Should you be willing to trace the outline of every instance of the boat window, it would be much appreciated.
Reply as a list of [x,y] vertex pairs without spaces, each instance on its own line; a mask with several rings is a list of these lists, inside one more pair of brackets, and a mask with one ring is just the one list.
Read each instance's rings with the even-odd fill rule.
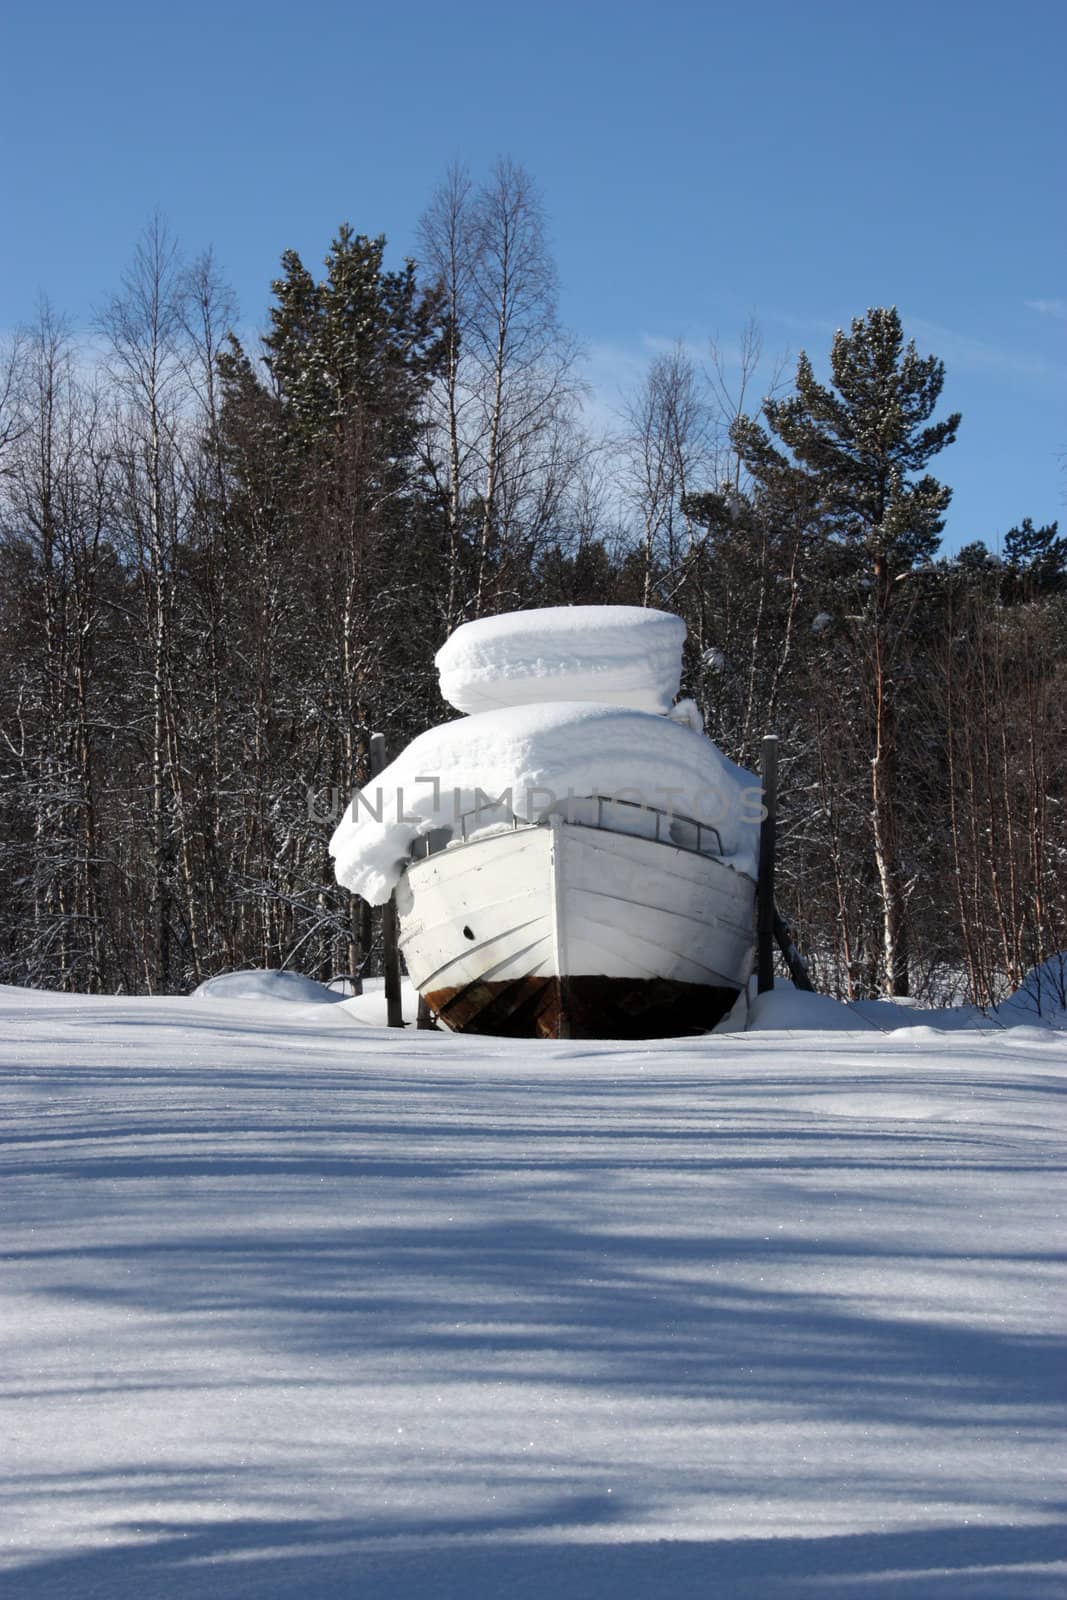
[[413,859],[423,859],[444,849],[452,839],[452,829],[448,827],[441,827],[430,831],[414,840],[411,847],[411,854]]
[[700,834],[701,830],[696,822],[686,817],[674,816],[669,819],[669,841],[682,848],[693,851],[699,851],[701,847]]
[[636,802],[603,798],[600,803],[600,811],[598,825],[608,830],[640,837],[654,838],[656,834],[655,813]]

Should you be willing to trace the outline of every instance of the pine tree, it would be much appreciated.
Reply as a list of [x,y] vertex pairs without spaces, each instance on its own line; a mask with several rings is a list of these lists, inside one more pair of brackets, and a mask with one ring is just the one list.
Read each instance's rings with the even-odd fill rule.
[[1010,587],[1013,594],[1035,595],[1060,592],[1067,587],[1067,536],[1059,536],[1057,521],[1035,529],[1031,518],[1025,517],[1020,526],[1010,529],[1004,540],[1004,560],[1011,580]]
[[935,554],[952,491],[922,471],[931,458],[955,439],[960,414],[931,423],[944,383],[944,364],[934,356],[920,357],[912,340],[905,346],[900,318],[895,308],[875,308],[835,335],[831,352],[831,387],[818,382],[807,354],[799,357],[794,395],[763,404],[765,426],[741,416],[732,428],[733,443],[752,478],[780,494],[782,482],[793,475],[814,493],[826,539],[843,545],[854,557],[861,604],[852,630],[853,668],[865,693],[870,766],[872,847],[881,903],[883,983],[892,995],[909,993],[908,880],[900,823],[900,712],[907,657],[900,647],[907,630],[897,625],[902,578]]
[[271,283],[276,303],[270,310],[271,330],[264,339],[264,357],[295,438],[309,444],[340,435],[344,422],[360,407],[373,415],[387,433],[389,455],[396,461],[412,454],[419,427],[418,409],[422,393],[443,354],[439,296],[420,292],[410,260],[398,272],[383,269],[385,239],[356,235],[348,224],[343,224],[326,255],[326,279],[316,283],[294,250],[282,257],[283,275]]
[[[325,830],[310,821],[280,828],[278,816],[298,811],[297,800],[279,799],[286,749],[298,735],[309,775],[344,788],[365,781],[369,731],[380,727],[395,748],[426,724],[433,688],[427,639],[434,637],[442,534],[439,508],[424,463],[425,395],[443,355],[440,298],[421,291],[411,262],[394,272],[384,269],[385,239],[358,235],[344,224],[328,250],[323,280],[315,279],[294,251],[283,256],[259,367],[235,339],[219,361],[223,389],[222,428],[228,470],[227,509],[235,546],[245,552],[248,636],[239,655],[252,671],[248,692],[251,793],[247,812],[252,835],[242,857],[252,893],[271,880],[268,910],[281,898],[274,888],[287,871],[289,901],[330,926],[330,907],[339,900],[325,854]],[[275,963],[284,954],[272,929],[263,946]]]

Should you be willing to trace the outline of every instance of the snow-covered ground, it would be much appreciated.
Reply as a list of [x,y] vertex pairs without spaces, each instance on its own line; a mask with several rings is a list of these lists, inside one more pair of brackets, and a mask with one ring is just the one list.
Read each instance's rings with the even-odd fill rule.
[[637,1597],[1050,1598],[1067,1592],[1063,1420],[1065,1034],[1040,1025],[885,1028],[909,1017],[827,1013],[813,1032],[792,1002],[765,1008],[756,1030],[652,1045],[516,1043],[383,1031],[366,1024],[368,1001],[309,1006],[278,1001],[87,999],[0,990],[5,1288],[2,1304],[4,1577],[19,1600],[234,1600],[238,1597],[633,1600]]

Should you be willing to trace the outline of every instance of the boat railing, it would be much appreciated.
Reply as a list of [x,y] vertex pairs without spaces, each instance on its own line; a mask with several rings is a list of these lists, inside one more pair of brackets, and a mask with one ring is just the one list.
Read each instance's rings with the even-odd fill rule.
[[[420,859],[434,854],[451,843],[470,841],[473,836],[490,828],[518,830],[530,826],[547,826],[552,816],[559,816],[573,825],[647,838],[704,856],[723,856],[720,830],[713,824],[675,812],[665,812],[638,802],[599,795],[588,797],[571,797],[532,822],[521,819],[499,803],[474,808],[460,815],[453,826],[435,829],[415,840],[411,850],[412,858]],[[644,818],[637,826],[618,826],[619,821],[634,823]],[[605,821],[605,807],[610,807],[609,820]]]
[[[568,804],[581,805],[580,801],[563,803],[563,809],[556,812],[577,825],[591,826],[602,830],[632,833],[699,854],[721,856],[723,852],[721,833],[713,824],[674,811],[668,812],[638,802],[619,799],[609,796],[600,795],[591,797],[596,805],[596,822],[584,822],[581,817],[568,815]],[[624,818],[647,817],[653,825],[651,833],[644,827],[613,828],[605,820],[605,807],[611,807],[610,818],[621,810]]]

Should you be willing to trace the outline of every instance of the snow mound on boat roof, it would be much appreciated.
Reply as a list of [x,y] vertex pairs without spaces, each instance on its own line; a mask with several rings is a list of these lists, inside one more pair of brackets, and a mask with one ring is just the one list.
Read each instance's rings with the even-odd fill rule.
[[328,989],[325,985],[295,972],[271,969],[262,969],[225,973],[206,980],[192,992],[192,998],[228,1001],[263,1000],[294,1002],[305,1004],[335,1003],[343,999],[343,995]]
[[384,902],[401,877],[414,839],[439,828],[453,828],[458,818],[507,796],[499,814],[534,822],[571,798],[617,796],[649,808],[714,824],[728,865],[755,875],[761,796],[758,780],[725,758],[712,742],[679,723],[658,715],[585,701],[509,708],[463,718],[423,733],[369,786],[354,797],[329,842],[339,883],[376,905]]
[[651,712],[666,713],[678,689],[686,627],[681,618],[658,610],[625,606],[552,607],[489,617],[461,625],[435,655],[443,698],[460,711],[474,712],[547,701],[593,701]]

